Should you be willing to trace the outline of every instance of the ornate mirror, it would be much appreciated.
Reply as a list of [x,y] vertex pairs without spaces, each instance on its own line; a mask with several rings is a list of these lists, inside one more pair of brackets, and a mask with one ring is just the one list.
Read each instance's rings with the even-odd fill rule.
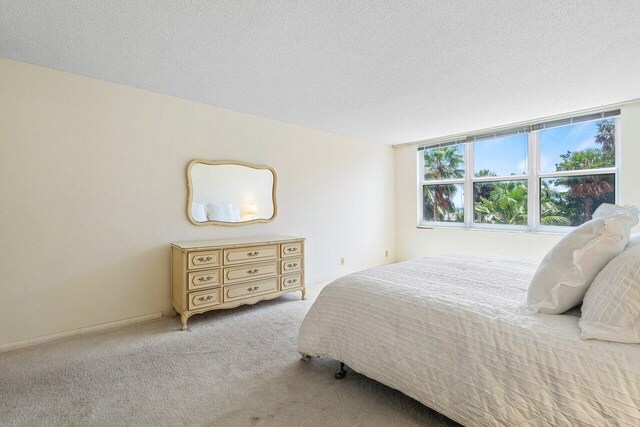
[[187,168],[188,199],[187,204],[187,216],[192,223],[198,225],[221,225],[234,226],[255,223],[272,221],[277,214],[276,193],[276,174],[273,168],[243,162],[229,161],[209,161],[197,159],[190,162]]

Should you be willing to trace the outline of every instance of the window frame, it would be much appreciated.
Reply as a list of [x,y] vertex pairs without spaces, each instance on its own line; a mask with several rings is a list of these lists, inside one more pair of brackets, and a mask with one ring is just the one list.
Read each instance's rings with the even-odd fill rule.
[[[417,186],[417,228],[448,228],[518,232],[551,233],[566,233],[574,229],[574,226],[558,226],[544,225],[540,223],[540,191],[542,179],[576,176],[584,176],[614,174],[615,183],[614,196],[615,203],[619,203],[620,188],[621,137],[621,115],[596,118],[587,121],[597,121],[610,119],[615,121],[615,167],[566,171],[541,172],[539,134],[545,128],[526,131],[527,155],[527,175],[521,175],[474,177],[474,149],[475,140],[471,141],[454,140],[450,143],[423,144],[418,147],[417,158],[418,181]],[[500,182],[517,181],[527,181],[527,225],[487,224],[474,222],[474,211],[473,196],[474,184],[478,182]],[[423,186],[437,184],[462,184],[464,193],[464,222],[425,221],[423,217]],[[460,145],[464,145],[465,177],[460,179],[424,180],[424,150],[441,147],[447,145]],[[561,126],[572,126],[578,123],[569,123]]]
[[[437,180],[424,180],[424,152],[418,149],[418,184],[417,188],[418,192],[418,200],[417,209],[419,225],[423,224],[437,224],[437,227],[452,227],[457,228],[466,227],[468,219],[467,208],[464,209],[464,222],[444,221],[424,221],[422,204],[424,195],[424,186],[429,185],[461,184],[463,186],[464,198],[464,206],[467,207],[467,186],[466,181],[469,173],[468,158],[469,144],[460,142],[462,143],[458,143],[446,144],[453,146],[460,145],[464,145],[465,166],[465,174],[464,178],[452,178]],[[425,146],[424,150],[431,149]],[[427,225],[427,227],[434,227],[431,225]],[[442,145],[438,145],[440,148]]]

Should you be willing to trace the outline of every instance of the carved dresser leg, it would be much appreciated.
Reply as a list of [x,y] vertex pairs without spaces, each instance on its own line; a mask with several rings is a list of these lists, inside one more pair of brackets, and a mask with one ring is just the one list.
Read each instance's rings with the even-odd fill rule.
[[181,314],[182,330],[183,331],[187,330],[187,322],[188,318],[185,314]]
[[306,287],[304,287],[301,289],[302,299],[303,300],[307,299],[306,298]]
[[170,317],[174,317],[177,316],[177,312],[173,306],[172,306],[170,310]]

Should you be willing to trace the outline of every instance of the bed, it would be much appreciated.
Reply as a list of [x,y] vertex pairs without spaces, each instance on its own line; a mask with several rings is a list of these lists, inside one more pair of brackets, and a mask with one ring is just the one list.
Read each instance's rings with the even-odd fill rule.
[[306,316],[299,333],[298,349],[303,355],[331,358],[345,363],[352,369],[400,391],[466,426],[537,426],[542,425],[565,426],[640,426],[640,345],[579,339],[578,309],[562,315],[534,314],[525,307],[527,286],[538,264],[534,260],[519,258],[458,254],[428,257],[366,270],[340,278],[324,288]]

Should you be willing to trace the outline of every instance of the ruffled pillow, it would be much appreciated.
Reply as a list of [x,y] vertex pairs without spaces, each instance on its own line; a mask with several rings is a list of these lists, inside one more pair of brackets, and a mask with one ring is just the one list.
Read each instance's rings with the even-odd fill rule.
[[527,305],[536,312],[560,314],[580,304],[589,286],[595,277],[612,259],[623,251],[629,239],[631,228],[638,223],[638,209],[634,207],[623,207],[604,203],[593,213],[593,219],[578,227],[569,233],[547,253],[538,268],[528,289]]

